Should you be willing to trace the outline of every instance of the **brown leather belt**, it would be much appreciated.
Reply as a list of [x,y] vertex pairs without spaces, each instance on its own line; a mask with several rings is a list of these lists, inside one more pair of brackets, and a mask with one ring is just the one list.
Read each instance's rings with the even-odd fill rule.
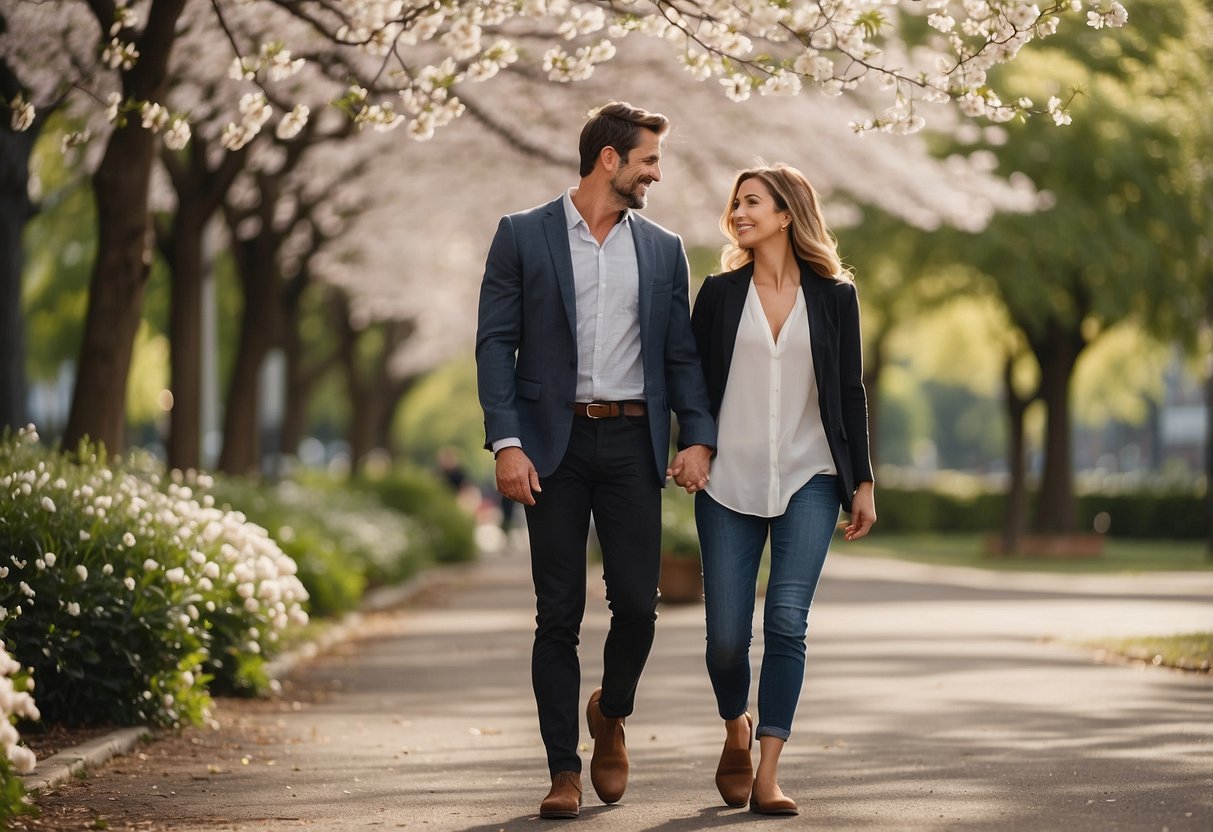
[[631,401],[607,402],[594,401],[596,402],[574,402],[571,406],[575,415],[592,419],[603,419],[616,418],[621,416],[636,417],[643,417],[648,412],[644,403]]

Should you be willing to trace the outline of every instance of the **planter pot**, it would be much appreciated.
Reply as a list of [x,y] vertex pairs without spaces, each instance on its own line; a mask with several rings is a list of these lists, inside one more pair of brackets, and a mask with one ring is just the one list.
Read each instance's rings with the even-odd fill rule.
[[701,570],[699,558],[695,556],[675,555],[663,552],[661,560],[661,569],[659,583],[660,601],[664,603],[697,603],[702,601],[703,591]]

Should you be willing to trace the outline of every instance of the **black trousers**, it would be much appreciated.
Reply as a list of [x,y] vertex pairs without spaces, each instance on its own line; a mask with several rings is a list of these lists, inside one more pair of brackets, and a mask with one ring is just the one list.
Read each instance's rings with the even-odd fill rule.
[[580,694],[579,633],[586,602],[586,545],[591,513],[603,553],[604,578],[611,617],[604,649],[601,708],[606,717],[624,717],[632,713],[636,688],[653,642],[660,563],[661,485],[655,475],[647,419],[629,417],[595,420],[575,416],[569,447],[558,469],[542,480],[535,506],[526,507],[537,612],[532,661],[532,680],[550,773],[582,770],[578,749],[582,703]]

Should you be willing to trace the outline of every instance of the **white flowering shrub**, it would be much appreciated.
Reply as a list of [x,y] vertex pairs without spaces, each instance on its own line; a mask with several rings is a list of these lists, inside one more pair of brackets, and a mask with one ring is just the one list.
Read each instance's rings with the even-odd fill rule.
[[43,449],[32,427],[0,442],[0,621],[0,633],[22,665],[32,667],[39,682],[39,707],[48,723],[147,722],[175,725],[203,720],[209,703],[208,683],[227,689],[251,688],[265,679],[258,671],[288,625],[305,623],[306,591],[295,575],[295,566],[263,529],[247,522],[242,515],[217,508],[210,497],[196,498],[190,484],[161,481],[155,470],[108,465],[103,453],[84,445],[71,455]]
[[19,736],[16,726],[18,720],[36,721],[41,717],[30,692],[33,688],[33,680],[20,664],[9,656],[0,640],[0,829],[6,828],[6,820],[24,812],[28,805],[24,797],[22,785],[17,775],[32,771],[36,762],[33,752],[19,744]]
[[386,508],[375,498],[328,479],[313,478],[304,483],[288,479],[267,487],[236,478],[217,477],[209,491],[218,505],[237,506],[252,520],[267,529],[281,547],[297,562],[300,579],[309,592],[309,611],[320,616],[345,612],[355,607],[366,587],[394,583],[407,578],[433,559],[424,543],[429,538],[419,521],[401,512]]

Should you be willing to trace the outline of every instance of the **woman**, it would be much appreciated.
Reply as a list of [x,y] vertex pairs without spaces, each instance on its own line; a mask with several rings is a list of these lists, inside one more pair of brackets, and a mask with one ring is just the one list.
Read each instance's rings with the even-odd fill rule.
[[[764,814],[798,814],[797,804],[779,789],[777,773],[779,756],[789,736],[803,681],[808,613],[841,507],[852,515],[844,537],[850,541],[866,535],[876,519],[868,441],[866,396],[862,381],[859,312],[854,282],[839,260],[835,239],[825,224],[814,189],[800,172],[784,164],[740,172],[720,224],[729,241],[722,254],[724,273],[707,279],[698,296],[691,319],[719,431],[718,450],[706,488],[696,493],[696,518],[702,553],[707,623],[707,666],[727,735],[715,781],[726,803]],[[747,711],[750,683],[749,651],[759,562],[769,534],[772,552],[763,623],[765,647],[758,692],[760,762],[755,775],[750,757],[752,721]]]

